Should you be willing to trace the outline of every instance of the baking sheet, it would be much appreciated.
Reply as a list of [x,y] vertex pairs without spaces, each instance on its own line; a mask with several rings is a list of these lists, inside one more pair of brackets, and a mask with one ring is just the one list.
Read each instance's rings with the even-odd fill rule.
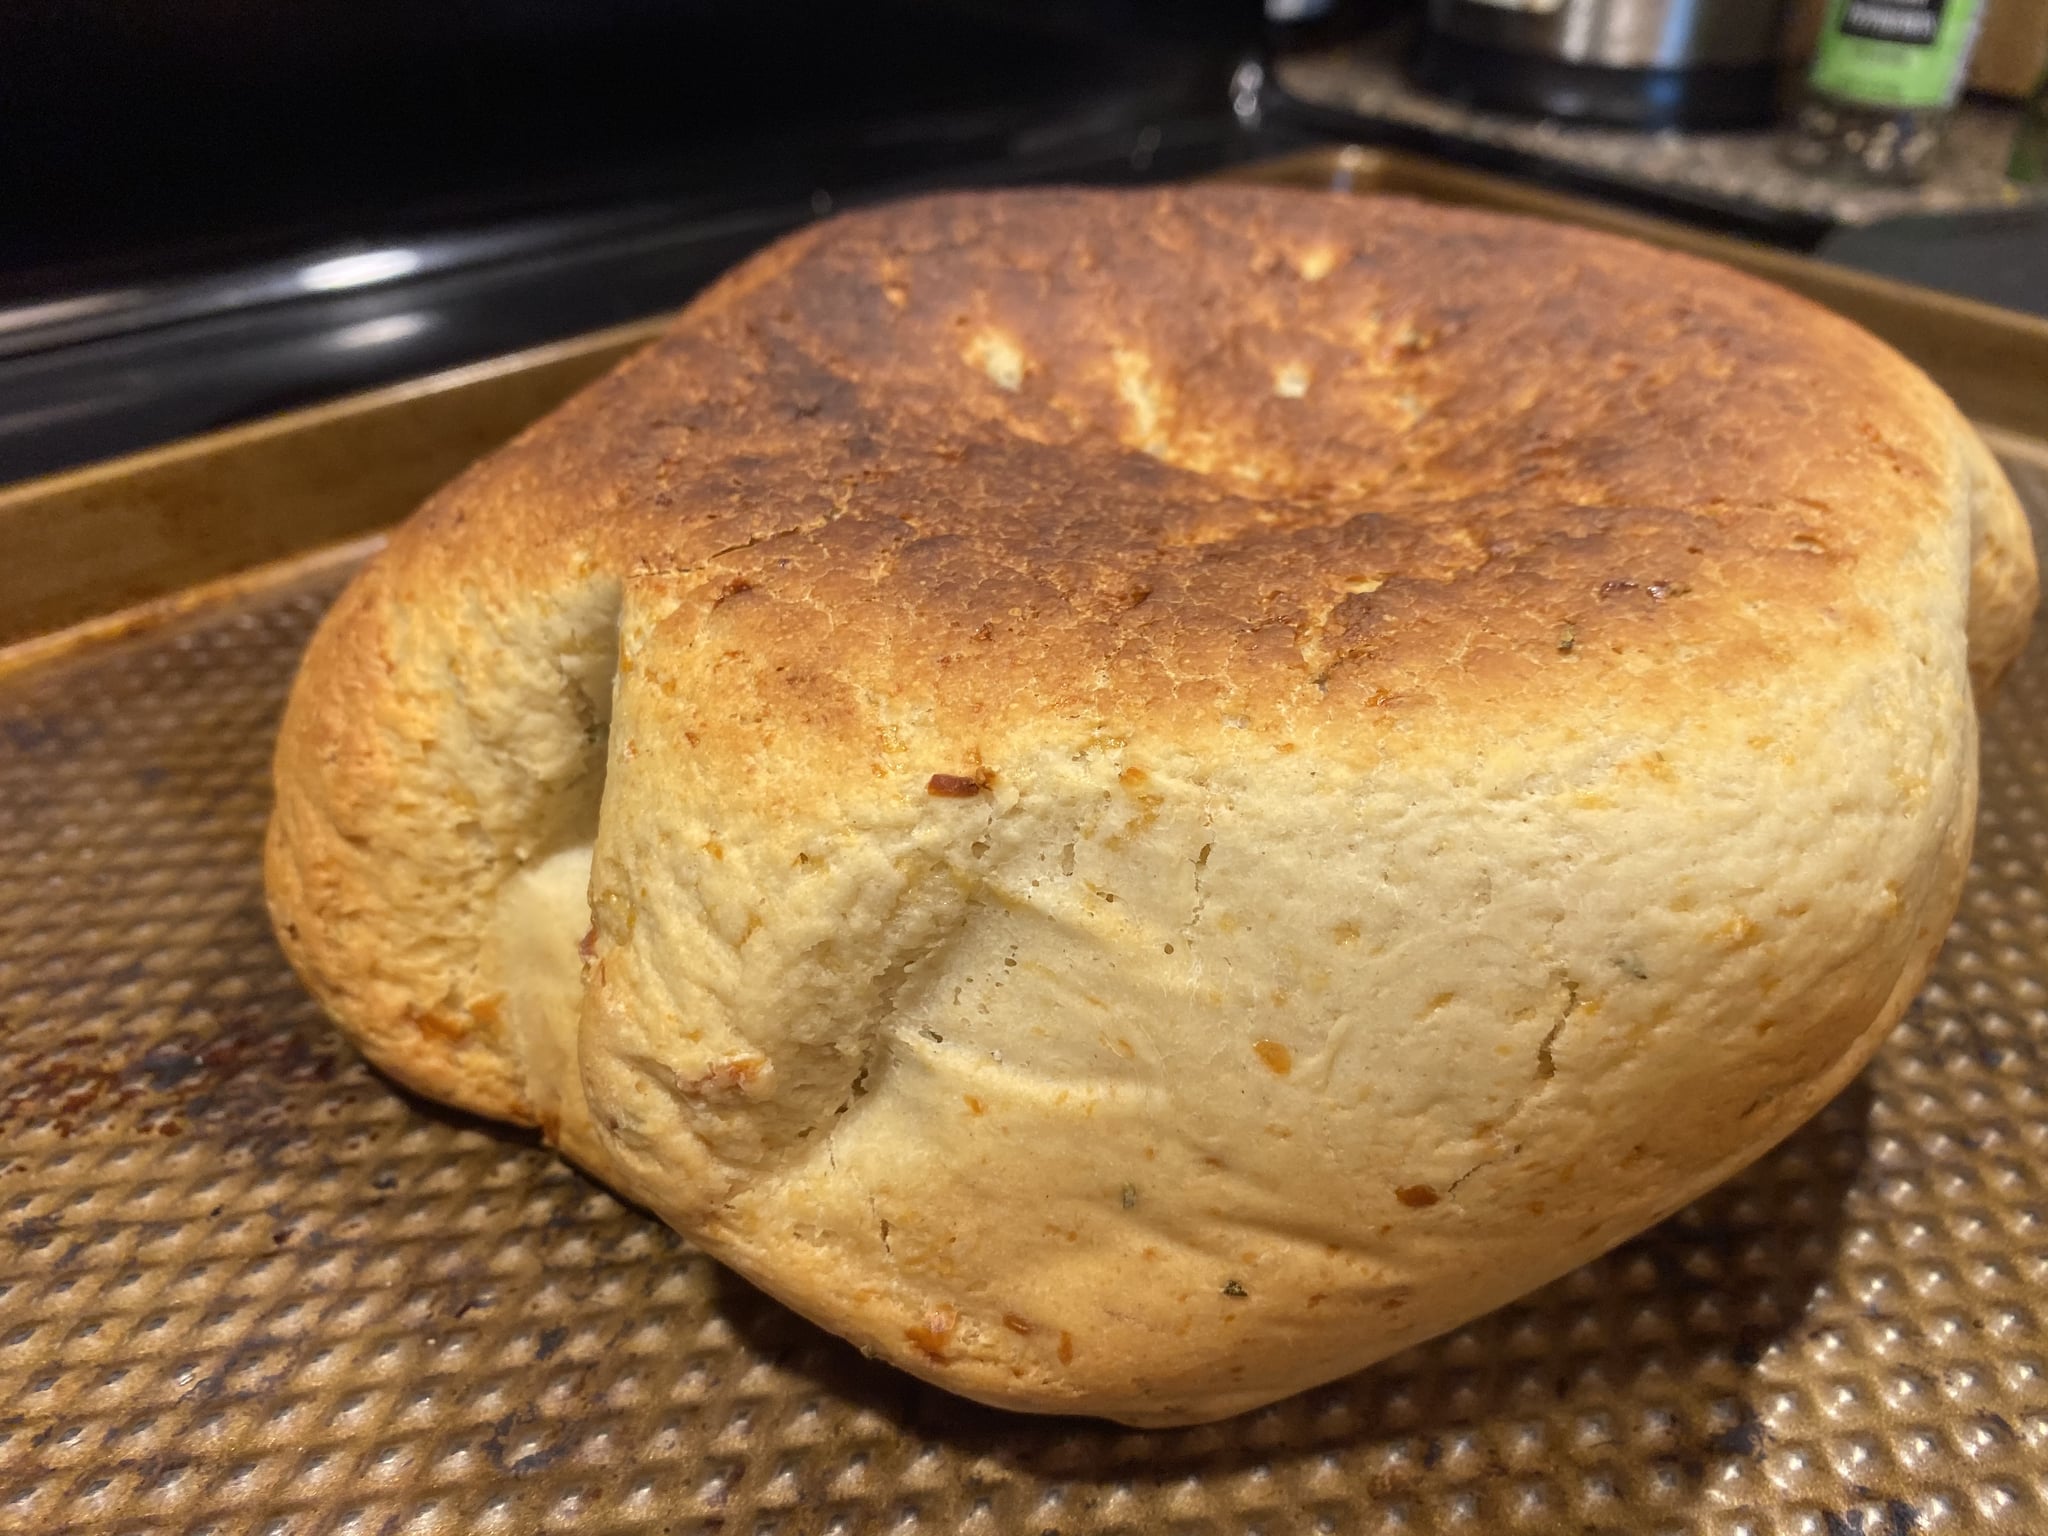
[[[128,635],[83,639],[0,673],[0,1532],[331,1532],[1244,1533],[1310,1532],[1881,1533],[2048,1529],[2048,679],[2045,628],[1985,721],[1983,817],[1969,887],[1935,979],[1870,1069],[1819,1117],[1749,1171],[1652,1232],[1518,1304],[1365,1373],[1223,1425],[1160,1432],[999,1414],[915,1383],[801,1322],[524,1138],[409,1097],[364,1067],[295,984],[268,935],[258,871],[271,735],[300,646],[354,562],[348,553],[263,572]],[[1996,438],[2047,541],[2048,452],[2011,430]]]

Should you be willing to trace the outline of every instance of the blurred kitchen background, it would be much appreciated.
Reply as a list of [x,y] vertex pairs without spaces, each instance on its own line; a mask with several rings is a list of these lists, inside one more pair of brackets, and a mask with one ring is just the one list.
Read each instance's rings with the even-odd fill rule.
[[805,6],[765,0],[182,0],[74,0],[0,8],[0,482],[49,472],[383,383],[408,379],[672,308],[751,247],[846,205],[940,185],[1175,179],[1333,141],[1403,148],[2048,316],[2047,0],[900,0]]

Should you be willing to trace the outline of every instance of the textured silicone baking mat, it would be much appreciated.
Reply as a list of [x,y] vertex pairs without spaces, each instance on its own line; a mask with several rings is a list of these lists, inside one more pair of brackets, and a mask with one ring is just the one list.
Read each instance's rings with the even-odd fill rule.
[[[298,652],[340,575],[295,579],[0,679],[0,1532],[865,1533],[1696,1532],[1884,1536],[1964,1530],[2048,1531],[2048,632],[2043,633],[1986,723],[1982,822],[1970,885],[1936,978],[1871,1069],[1816,1120],[1751,1170],[1643,1238],[1514,1306],[1366,1373],[1222,1426],[1156,1433],[1001,1415],[913,1383],[800,1322],[520,1136],[458,1118],[394,1090],[331,1034],[280,960],[263,918],[258,865],[270,735]],[[2048,516],[2048,472],[2014,466],[2038,519]]]

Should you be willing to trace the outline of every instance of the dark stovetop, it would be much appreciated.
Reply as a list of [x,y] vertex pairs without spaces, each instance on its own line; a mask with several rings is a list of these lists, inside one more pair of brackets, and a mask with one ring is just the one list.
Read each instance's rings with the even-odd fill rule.
[[168,11],[136,0],[74,0],[66,7],[0,7],[0,200],[19,217],[0,221],[0,482],[49,470],[671,308],[752,247],[834,206],[939,185],[1187,176],[1288,141],[1240,129],[1228,107],[1231,69],[1257,41],[1257,0],[1046,0],[1027,8],[976,0],[868,0],[830,8],[729,0],[307,0],[279,9],[201,0]]

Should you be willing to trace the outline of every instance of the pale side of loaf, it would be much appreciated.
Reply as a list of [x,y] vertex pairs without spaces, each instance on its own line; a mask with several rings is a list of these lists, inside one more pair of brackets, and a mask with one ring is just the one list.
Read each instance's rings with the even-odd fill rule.
[[2035,600],[2034,552],[2013,494],[1972,430],[1923,374],[1853,325],[1718,267],[1580,231],[1404,202],[1215,188],[940,197],[834,220],[774,246],[704,294],[661,341],[437,495],[341,597],[309,651],[282,729],[267,876],[278,933],[308,985],[377,1064],[430,1096],[526,1125],[810,1318],[931,1381],[989,1403],[1158,1424],[1221,1417],[1353,1370],[1528,1290],[1672,1212],[1783,1136],[1855,1074],[1920,987],[1960,895],[1977,791],[1973,694],[2018,654]]

